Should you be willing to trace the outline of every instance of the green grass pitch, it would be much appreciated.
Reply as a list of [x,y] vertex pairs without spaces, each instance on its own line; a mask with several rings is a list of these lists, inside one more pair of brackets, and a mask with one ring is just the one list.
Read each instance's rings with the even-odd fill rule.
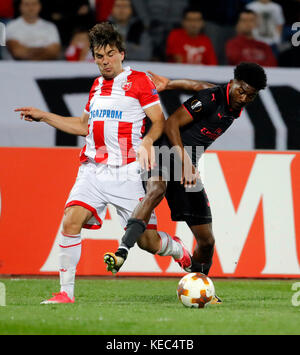
[[6,306],[0,307],[0,334],[84,334],[117,335],[186,335],[221,334],[300,334],[300,306],[293,306],[292,301],[293,294],[292,285],[297,280],[213,280],[217,293],[223,300],[223,305],[213,305],[200,309],[187,309],[178,300],[176,294],[178,279],[144,279],[115,277],[110,279],[77,279],[76,286],[76,303],[67,305],[40,305],[41,301],[51,296],[52,292],[58,291],[59,284],[58,279],[0,279],[5,286],[6,292]]

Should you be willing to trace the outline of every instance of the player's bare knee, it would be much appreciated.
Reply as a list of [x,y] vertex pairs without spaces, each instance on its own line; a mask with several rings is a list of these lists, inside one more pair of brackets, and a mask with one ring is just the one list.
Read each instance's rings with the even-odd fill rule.
[[64,233],[73,235],[75,234],[79,234],[84,224],[86,224],[88,220],[92,217],[92,212],[91,212],[83,207],[79,206],[75,205],[77,206],[72,206],[66,209],[63,221],[63,231]]
[[201,248],[208,249],[213,249],[215,245],[215,239],[213,234],[212,231],[206,231],[208,232],[197,234],[195,236],[198,244],[201,245]]
[[79,234],[81,230],[82,226],[82,224],[81,223],[77,221],[69,215],[65,215],[63,222],[63,231],[64,233],[72,235]]
[[206,241],[206,245],[211,248],[214,248],[215,244],[215,239],[213,234],[211,233],[209,237]]
[[214,248],[215,244],[215,240],[211,223],[207,224],[196,225],[190,226],[191,230],[193,233],[196,239],[197,243],[199,247],[207,249],[211,249]]
[[80,233],[81,229],[81,226],[75,223],[65,223],[67,224],[63,224],[63,232],[66,234],[72,235],[76,235]]
[[209,250],[214,248],[215,244],[215,240],[213,234],[211,234],[209,235],[204,238],[202,238],[201,243],[202,248],[206,249],[210,249]]

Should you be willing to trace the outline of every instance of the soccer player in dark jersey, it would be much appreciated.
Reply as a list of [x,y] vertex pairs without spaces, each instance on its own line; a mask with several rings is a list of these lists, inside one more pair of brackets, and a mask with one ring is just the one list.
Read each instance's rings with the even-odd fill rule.
[[240,115],[243,107],[254,100],[259,91],[265,88],[267,84],[267,79],[264,69],[255,63],[241,63],[234,69],[234,78],[225,85],[216,85],[204,82],[191,80],[172,80],[150,73],[158,91],[173,89],[196,90],[196,94],[183,103],[166,121],[163,142],[170,147],[174,147],[177,154],[171,169],[175,169],[179,161],[181,173],[181,177],[178,182],[171,173],[171,179],[167,183],[163,173],[156,179],[152,177],[147,181],[147,191],[146,195],[136,208],[128,223],[126,232],[116,253],[105,253],[104,260],[109,271],[117,272],[125,261],[129,249],[137,242],[141,248],[154,254],[160,250],[160,240],[148,239],[143,235],[149,216],[165,195],[171,211],[172,220],[186,222],[196,238],[197,244],[189,263],[185,262],[185,272],[201,272],[207,275],[211,266],[215,242],[212,230],[212,218],[208,200],[204,189],[201,185],[197,164],[200,157],[195,148],[203,147],[203,152],[220,136],[229,128]]

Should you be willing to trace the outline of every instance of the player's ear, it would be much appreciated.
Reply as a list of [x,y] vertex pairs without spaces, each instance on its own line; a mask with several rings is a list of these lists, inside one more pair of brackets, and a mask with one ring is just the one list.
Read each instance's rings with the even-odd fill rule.
[[120,51],[121,57],[121,61],[123,62],[125,58],[125,53],[123,50],[121,53]]

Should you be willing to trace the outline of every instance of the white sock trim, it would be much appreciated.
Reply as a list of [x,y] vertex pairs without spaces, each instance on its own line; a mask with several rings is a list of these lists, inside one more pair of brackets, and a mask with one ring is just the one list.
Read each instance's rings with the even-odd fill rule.
[[68,248],[77,246],[81,244],[81,236],[80,234],[74,235],[67,235],[63,233],[61,233],[60,242],[59,241],[59,246],[63,248]]
[[170,235],[165,232],[158,231],[158,235],[160,236],[161,240],[161,248],[157,253],[158,255],[163,256],[171,256],[176,260],[180,259],[182,257],[183,253],[183,252],[181,244],[174,240],[173,239]]

